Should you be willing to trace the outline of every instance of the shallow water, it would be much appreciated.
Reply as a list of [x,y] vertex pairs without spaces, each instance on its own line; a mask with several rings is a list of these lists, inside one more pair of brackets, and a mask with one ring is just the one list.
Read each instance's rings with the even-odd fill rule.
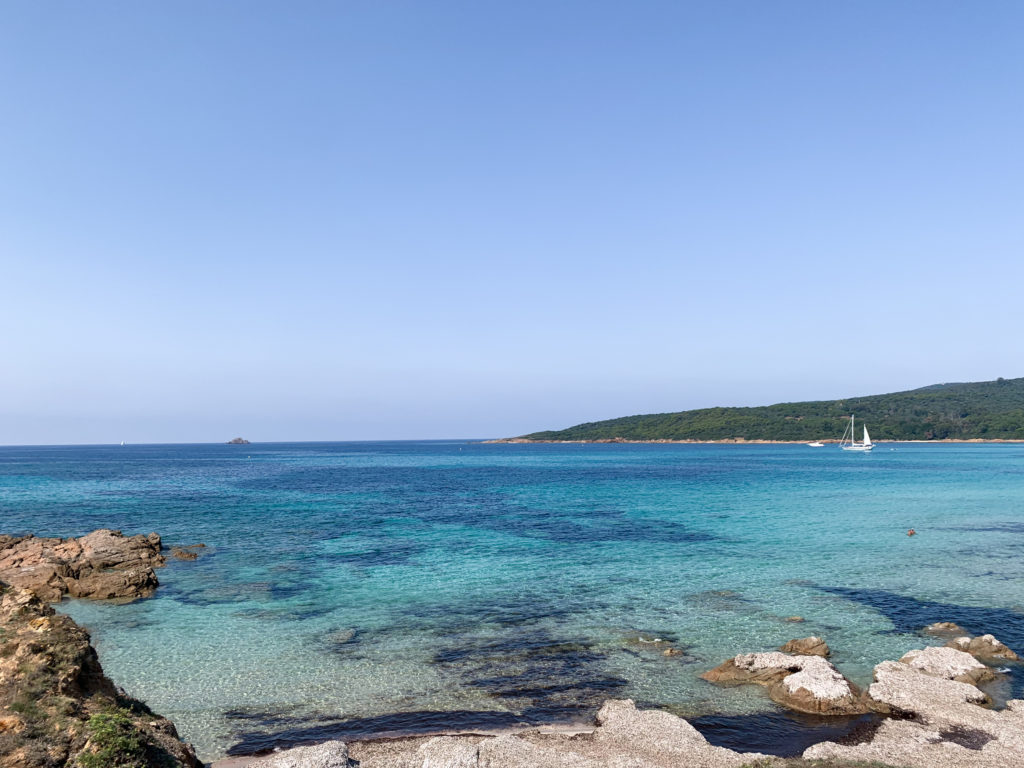
[[[774,648],[794,636],[824,635],[842,672],[864,685],[874,664],[928,642],[917,631],[930,621],[953,620],[976,632],[989,631],[1021,652],[1024,642],[1024,446],[881,444],[867,456],[799,445],[496,445],[458,442],[376,443],[0,448],[0,531],[67,536],[109,526],[130,533],[159,531],[166,544],[207,543],[197,562],[170,561],[155,597],[126,606],[66,601],[61,608],[91,629],[106,671],[121,685],[173,720],[206,759],[322,736],[433,730],[444,724],[477,728],[550,720],[588,719],[602,700],[615,695],[689,716],[764,713],[774,709],[758,688],[714,688],[696,675],[737,652]],[[683,656],[662,656],[666,643],[686,651]]]

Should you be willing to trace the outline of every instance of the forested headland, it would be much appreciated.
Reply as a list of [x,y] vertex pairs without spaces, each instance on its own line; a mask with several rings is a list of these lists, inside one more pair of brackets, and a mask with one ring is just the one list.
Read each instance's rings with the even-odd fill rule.
[[542,431],[522,436],[520,440],[545,441],[761,440],[800,441],[838,439],[844,428],[844,420],[855,414],[858,424],[866,423],[874,440],[1024,440],[1024,378],[1006,379],[985,382],[937,384],[907,391],[837,400],[787,403],[756,407],[716,407],[670,413],[638,415],[580,424],[563,430]]

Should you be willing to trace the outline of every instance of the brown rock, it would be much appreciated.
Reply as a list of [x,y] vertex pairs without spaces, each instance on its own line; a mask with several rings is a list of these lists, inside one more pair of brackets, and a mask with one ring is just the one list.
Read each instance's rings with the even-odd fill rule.
[[171,556],[177,559],[190,561],[198,559],[198,554],[190,549],[178,547],[172,547],[171,552]]
[[156,533],[126,537],[119,531],[101,529],[79,538],[49,538],[0,536],[0,579],[12,585],[30,590],[47,602],[59,601],[66,593],[75,597],[132,599],[150,594],[159,585],[153,569],[165,565],[160,538]]
[[700,675],[702,679],[721,684],[738,684],[751,683],[766,686],[771,699],[783,706],[806,713],[829,715],[859,714],[868,711],[858,688],[837,671],[833,665],[819,656],[789,655],[778,652],[741,654]]
[[798,616],[785,617],[784,621],[792,623],[801,623],[805,621],[804,617]]
[[662,655],[670,657],[681,656],[685,655],[684,651],[680,649],[671,647],[666,649],[662,652]]
[[826,659],[830,654],[830,650],[827,644],[820,638],[816,636],[810,636],[805,638],[790,640],[779,649],[784,653],[802,655],[809,655],[820,656]]
[[978,637],[963,636],[954,638],[947,643],[946,647],[956,649],[970,654],[978,659],[1019,661],[1021,657],[989,633]]
[[964,629],[954,622],[936,622],[925,627],[922,631],[926,634],[938,636],[960,636],[968,634]]
[[[150,711],[143,703],[125,696],[104,674],[87,633],[68,616],[60,615],[27,590],[0,583],[0,628],[3,638],[0,671],[0,765],[21,768],[46,768],[81,765],[80,756],[92,750],[88,742],[91,718],[100,715],[116,720],[118,730],[140,743],[148,755],[161,755],[159,764],[171,768],[201,768],[192,748],[180,741],[172,723]],[[157,765],[148,759],[132,764]]]

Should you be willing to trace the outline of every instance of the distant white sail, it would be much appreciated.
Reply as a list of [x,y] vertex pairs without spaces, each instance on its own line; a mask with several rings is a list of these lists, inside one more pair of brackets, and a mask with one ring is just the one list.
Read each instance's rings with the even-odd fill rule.
[[864,446],[871,446],[872,444],[866,425],[863,430],[863,442]]

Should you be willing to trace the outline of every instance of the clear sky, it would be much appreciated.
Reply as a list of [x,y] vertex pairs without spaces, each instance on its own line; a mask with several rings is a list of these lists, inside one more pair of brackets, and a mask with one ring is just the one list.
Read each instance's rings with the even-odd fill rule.
[[599,2],[381,1],[347,2],[4,2],[0,44],[0,444],[71,443],[383,439],[505,436],[635,413],[873,394],[942,382],[1023,376],[1024,312],[1024,2]]

